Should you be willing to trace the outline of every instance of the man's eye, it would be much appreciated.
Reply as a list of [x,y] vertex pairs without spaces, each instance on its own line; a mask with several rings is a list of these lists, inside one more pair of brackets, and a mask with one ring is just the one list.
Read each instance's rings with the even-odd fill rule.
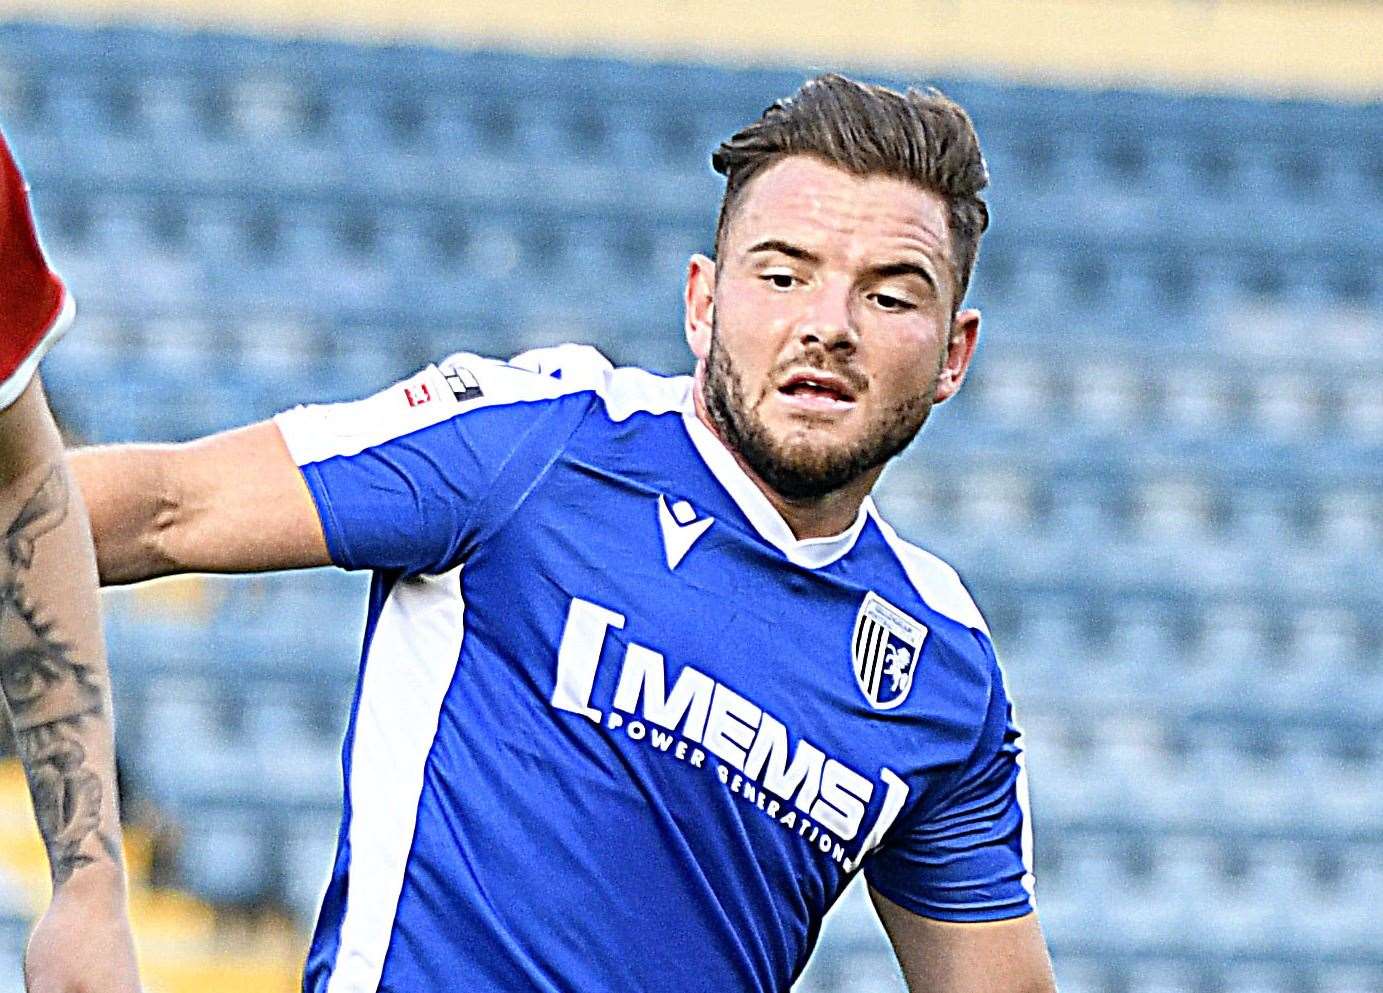
[[789,289],[793,287],[797,281],[795,276],[788,273],[783,273],[767,273],[762,276],[763,279],[778,289]]
[[882,309],[889,311],[905,311],[915,309],[915,305],[905,300],[887,294],[877,293],[872,295],[873,301]]

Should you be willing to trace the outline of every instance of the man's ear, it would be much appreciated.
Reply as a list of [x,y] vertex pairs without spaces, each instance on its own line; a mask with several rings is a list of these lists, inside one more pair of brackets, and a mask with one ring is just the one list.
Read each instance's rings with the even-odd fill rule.
[[691,257],[688,264],[684,294],[684,331],[689,348],[698,361],[704,361],[710,353],[713,322],[716,263],[699,252]]
[[955,394],[963,383],[975,351],[979,335],[981,316],[978,310],[969,308],[957,312],[952,323],[947,348],[937,380],[933,399],[933,403],[941,403]]

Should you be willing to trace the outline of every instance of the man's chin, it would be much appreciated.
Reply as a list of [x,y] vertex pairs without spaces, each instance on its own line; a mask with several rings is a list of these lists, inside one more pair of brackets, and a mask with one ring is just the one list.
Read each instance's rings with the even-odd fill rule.
[[826,406],[800,403],[776,393],[774,402],[762,404],[756,412],[761,423],[778,435],[785,435],[794,430],[808,429],[853,434],[862,413],[857,405],[841,406]]
[[790,500],[813,500],[822,498],[843,488],[858,478],[864,472],[850,457],[849,449],[844,446],[823,447],[818,440],[800,438],[777,446],[770,452],[757,452],[749,463],[760,478],[782,496]]
[[791,421],[770,434],[775,451],[786,460],[803,463],[826,462],[841,458],[858,446],[856,434],[837,421],[827,421],[803,419]]

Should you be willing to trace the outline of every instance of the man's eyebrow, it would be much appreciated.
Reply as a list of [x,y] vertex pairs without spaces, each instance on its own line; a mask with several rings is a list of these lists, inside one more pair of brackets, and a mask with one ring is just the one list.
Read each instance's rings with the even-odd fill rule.
[[921,278],[930,285],[934,291],[939,290],[936,279],[928,268],[917,263],[902,261],[896,261],[871,267],[870,273],[877,278],[884,279],[900,276],[915,275]]
[[[914,275],[922,279],[935,291],[939,290],[936,278],[929,269],[920,263],[901,260],[872,266],[869,271],[874,278],[885,279],[900,276]],[[765,253],[774,253],[807,262],[816,263],[821,261],[820,257],[806,249],[780,239],[766,239],[755,244],[746,250],[746,255]]]
[[769,239],[759,242],[747,249],[746,255],[761,253],[776,253],[807,262],[819,262],[821,258],[808,250],[779,239]]

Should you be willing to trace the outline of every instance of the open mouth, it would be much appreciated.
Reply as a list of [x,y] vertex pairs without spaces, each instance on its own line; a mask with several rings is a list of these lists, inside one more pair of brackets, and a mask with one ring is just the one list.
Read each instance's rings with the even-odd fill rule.
[[785,396],[803,403],[830,408],[840,407],[852,405],[855,400],[855,392],[842,378],[830,374],[811,372],[799,372],[789,377],[778,389]]

